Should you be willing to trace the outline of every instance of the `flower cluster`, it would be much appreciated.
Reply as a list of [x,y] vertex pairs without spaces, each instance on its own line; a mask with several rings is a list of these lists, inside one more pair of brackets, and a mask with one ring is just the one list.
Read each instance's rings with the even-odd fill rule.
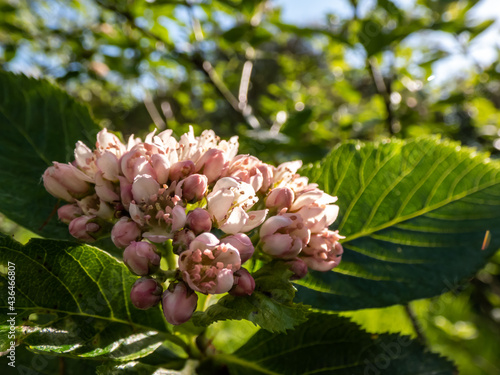
[[[89,243],[110,233],[113,243],[124,250],[123,259],[131,272],[142,277],[132,286],[131,299],[136,308],[147,309],[161,302],[166,319],[173,324],[181,324],[190,318],[197,305],[197,292],[207,294],[229,293],[240,296],[253,294],[255,282],[251,275],[242,265],[253,257],[263,260],[280,259],[288,265],[295,280],[304,277],[309,270],[328,271],[339,264],[343,250],[338,232],[327,229],[337,218],[336,197],[328,195],[296,172],[302,166],[299,160],[274,167],[253,156],[237,155],[238,145],[237,137],[222,141],[209,129],[196,138],[191,127],[189,132],[176,139],[170,130],[148,134],[145,140],[131,136],[126,145],[105,129],[98,133],[95,151],[80,142],[76,144],[75,161],[69,164],[54,163],[43,175],[44,186],[50,194],[69,203],[58,208],[59,219],[68,224],[71,236]],[[172,253],[168,254],[166,243],[170,243],[178,258],[176,267],[167,271],[161,269],[161,256],[174,257]],[[165,290],[166,279],[170,280]]]

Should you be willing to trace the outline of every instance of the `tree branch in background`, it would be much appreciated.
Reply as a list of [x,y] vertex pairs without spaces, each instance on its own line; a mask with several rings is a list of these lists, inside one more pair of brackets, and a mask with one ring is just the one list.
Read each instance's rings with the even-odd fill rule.
[[[249,60],[248,51],[250,48],[255,56],[255,54],[252,47],[247,47],[247,60],[244,65],[240,85],[238,98],[236,98],[224,83],[215,70],[209,61],[202,59],[201,52],[197,47],[197,55],[202,61],[197,61],[198,67],[202,69],[209,78],[219,92],[227,101],[236,112],[240,113],[248,124],[254,129],[258,129],[261,127],[260,123],[253,113],[253,111],[251,107],[247,105],[247,95],[250,82],[250,77],[253,66],[253,62]],[[196,41],[200,42],[204,40],[204,37],[200,22],[195,16],[190,5],[188,8],[191,16],[191,22]],[[255,26],[257,26],[260,22],[262,16],[258,16]],[[255,14],[251,22],[252,26],[254,26]],[[256,14],[261,14],[260,7]],[[240,98],[244,95],[244,101]]]
[[165,129],[166,125],[165,121],[162,118],[154,103],[154,102],[148,92],[144,97],[143,102],[151,118],[158,129],[161,130]]
[[[260,128],[260,124],[258,120],[254,115],[250,107],[250,111],[244,111],[240,109],[238,99],[232,93],[219,76],[209,61],[204,59],[200,51],[192,56],[174,49],[176,47],[159,36],[143,27],[139,26],[135,23],[135,17],[129,12],[118,9],[115,5],[109,4],[101,0],[96,0],[100,6],[117,14],[125,18],[128,24],[133,28],[139,31],[148,37],[168,46],[171,51],[170,53],[173,58],[182,60],[191,63],[195,68],[204,73],[204,74],[220,96],[227,101],[233,110],[241,116],[244,122],[254,129]],[[198,22],[199,29],[195,31],[195,38],[202,37],[201,27]],[[181,3],[189,8],[191,4],[185,3]]]
[[398,125],[393,112],[391,105],[391,98],[392,90],[390,82],[387,86],[383,77],[376,63],[375,58],[372,57],[367,60],[368,69],[377,90],[378,94],[382,96],[386,109],[386,121],[388,130],[391,135],[395,134],[399,130]]

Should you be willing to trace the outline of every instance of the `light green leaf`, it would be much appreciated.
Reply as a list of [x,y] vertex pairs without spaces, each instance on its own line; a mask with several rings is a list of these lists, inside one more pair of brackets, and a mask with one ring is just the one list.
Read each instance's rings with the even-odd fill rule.
[[[431,138],[406,141],[394,140],[376,144],[348,143],[337,147],[324,161],[305,172],[328,193],[339,196],[340,215],[332,227],[348,238],[343,241],[345,251],[340,266],[331,272],[311,272],[305,279],[298,281],[297,301],[307,303],[318,309],[338,311],[387,306],[438,295],[455,288],[462,281],[477,272],[500,245],[500,163],[456,143]],[[488,230],[491,235],[491,243],[482,243]]]
[[56,212],[57,200],[46,192],[41,181],[41,177],[44,171],[53,161],[68,162],[74,159],[73,152],[75,144],[79,139],[89,145],[95,144],[95,135],[100,129],[91,117],[87,108],[56,87],[45,81],[40,81],[20,75],[0,71],[0,164],[0,212],[35,233],[45,237],[70,238],[66,225],[58,222]]
[[269,331],[282,332],[293,327],[307,319],[308,307],[304,305],[292,303],[295,293],[294,287],[289,280],[293,273],[282,263],[272,263],[259,269],[253,276],[256,284],[256,289],[252,295],[243,297],[228,295],[222,298],[216,303],[203,312],[196,312],[193,316],[194,325],[207,326],[214,322],[222,320],[235,320],[246,319]]
[[454,367],[450,362],[436,354],[427,352],[425,348],[407,336],[391,335],[373,335],[359,329],[357,325],[344,318],[335,315],[319,314],[311,314],[307,322],[284,334],[274,334],[261,330],[256,334],[242,347],[233,354],[217,354],[214,359],[216,364],[226,365],[232,375],[261,374],[271,375],[318,374],[345,375],[368,374],[400,375],[431,374],[437,375],[454,374]]
[[[23,335],[18,337],[19,341],[29,346],[34,350],[55,353],[61,355],[89,358],[105,358],[127,361],[145,356],[153,352],[166,338],[183,347],[183,341],[171,334],[158,307],[145,311],[136,309],[129,300],[130,288],[136,279],[123,264],[103,251],[94,247],[61,241],[34,239],[24,246],[5,236],[0,236],[0,311],[1,315],[0,324],[8,325],[9,313],[16,313],[15,318],[17,326],[22,326]],[[7,266],[15,264],[15,304],[9,304]],[[1,333],[6,334],[5,329]]]

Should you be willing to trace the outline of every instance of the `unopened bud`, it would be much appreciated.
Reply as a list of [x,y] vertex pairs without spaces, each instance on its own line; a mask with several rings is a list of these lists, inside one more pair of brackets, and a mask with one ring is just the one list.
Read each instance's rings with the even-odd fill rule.
[[124,250],[123,257],[124,262],[130,270],[133,273],[140,276],[145,276],[153,273],[157,271],[160,265],[161,257],[157,251],[155,246],[145,241],[133,242]]
[[155,172],[157,180],[160,184],[164,184],[168,182],[170,164],[169,159],[166,155],[160,154],[154,154],[151,158],[152,165]]
[[228,292],[231,294],[237,296],[241,296],[250,295],[254,292],[255,288],[255,280],[246,269],[240,268],[239,270],[233,273],[234,280],[234,284],[233,288]]
[[136,203],[140,203],[145,201],[149,201],[150,197],[158,193],[160,186],[156,180],[150,175],[145,174],[136,176],[132,185],[132,194],[134,199]]
[[111,238],[114,244],[119,248],[124,248],[130,245],[132,241],[136,241],[141,235],[141,231],[139,227],[136,222],[127,217],[122,217],[113,227],[111,234]]
[[187,216],[187,224],[192,230],[195,234],[199,234],[203,232],[209,232],[212,227],[212,222],[210,214],[204,209],[200,208],[196,208],[196,209],[190,212]]
[[130,294],[131,301],[136,308],[145,310],[155,306],[160,302],[163,289],[161,284],[156,280],[149,277],[142,277],[136,281],[132,287]]
[[96,216],[83,215],[72,220],[69,225],[69,231],[72,236],[78,239],[89,242],[94,242],[97,238],[97,232],[100,232],[101,227],[96,221]]
[[271,209],[275,209],[279,211],[285,208],[289,209],[291,206],[295,198],[294,193],[290,188],[286,187],[278,188],[272,190],[268,196],[266,200],[266,207]]
[[208,180],[207,176],[198,174],[194,174],[189,176],[180,182],[176,191],[176,193],[178,189],[181,197],[187,201],[198,201],[202,199],[207,190]]
[[68,224],[74,219],[84,214],[83,213],[83,212],[78,205],[74,204],[68,204],[63,206],[62,206],[57,210],[58,216],[61,221],[66,224]]
[[191,317],[197,306],[198,295],[183,282],[180,282],[176,284],[170,284],[167,290],[163,293],[162,300],[162,307],[165,318],[171,324],[178,325],[188,321]]
[[189,160],[185,160],[187,161],[181,161],[173,164],[170,169],[169,172],[169,179],[172,181],[180,180],[185,178],[190,175],[194,172],[195,166],[193,162]]
[[307,275],[308,271],[308,267],[306,263],[301,259],[299,258],[295,258],[295,259],[285,262],[285,263],[293,273],[293,274],[290,278],[290,280],[296,280],[301,279]]
[[251,258],[255,250],[251,240],[248,236],[242,233],[238,233],[233,235],[228,236],[221,239],[221,243],[225,243],[230,244],[235,247],[238,251],[240,255],[241,261],[242,264]]
[[46,169],[43,175],[43,179],[44,185],[47,191],[56,198],[60,198],[69,202],[74,202],[76,198],[80,198],[86,195],[90,190],[90,185],[86,180],[89,178],[81,171],[72,165],[54,162],[54,165]]
[[208,150],[203,154],[199,160],[196,165],[196,171],[203,171],[203,174],[207,176],[209,184],[218,179],[225,170],[229,164],[226,160],[223,151],[218,149],[213,148]]

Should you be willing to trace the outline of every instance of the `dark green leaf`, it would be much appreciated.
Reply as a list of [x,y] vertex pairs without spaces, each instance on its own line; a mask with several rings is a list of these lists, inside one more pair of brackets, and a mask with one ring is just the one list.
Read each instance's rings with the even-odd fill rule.
[[6,356],[0,357],[0,367],[2,370],[2,375],[50,375],[59,374],[64,368],[65,374],[95,375],[97,367],[101,362],[93,360],[84,361],[72,358],[68,358],[60,357],[43,353],[34,353],[23,346],[18,346],[15,351],[15,367],[7,365],[10,361]]
[[[5,236],[0,236],[0,263],[1,277],[0,308],[1,316],[0,324],[8,325],[9,312],[16,312],[15,320],[18,326],[22,326],[23,335],[18,335],[18,340],[36,350],[74,356],[97,358],[108,358],[118,360],[129,360],[145,356],[153,352],[166,338],[182,346],[184,342],[170,334],[159,307],[144,311],[136,309],[129,300],[130,289],[136,278],[127,269],[123,264],[104,252],[94,247],[61,241],[34,239],[24,246]],[[10,264],[15,264],[15,300],[14,311],[8,303],[8,282],[7,267]]]
[[[337,148],[321,163],[310,169],[307,174],[327,192],[339,197],[340,214],[334,225],[346,238],[343,244],[345,251],[341,264],[332,272],[311,272],[300,284],[296,300],[320,309],[337,311],[386,306],[441,294],[454,288],[481,268],[500,245],[500,163],[456,143],[434,139],[421,139],[410,141],[394,140],[377,144],[347,143]],[[488,230],[491,235],[491,243],[482,245]]]
[[99,375],[152,375],[156,374],[175,375],[182,375],[184,372],[163,369],[156,366],[153,366],[134,361],[135,362],[131,362],[123,364],[118,364],[108,363],[98,367],[96,374]]
[[196,312],[193,316],[193,321],[196,325],[207,326],[214,322],[222,320],[235,320],[246,319],[269,331],[281,332],[292,328],[296,325],[305,321],[308,310],[307,306],[292,303],[295,294],[295,290],[289,279],[292,274],[284,264],[276,263],[263,267],[253,275],[256,283],[256,288],[252,296],[238,297],[228,295],[220,299],[216,304],[211,306],[205,312]]
[[358,326],[347,319],[335,315],[319,314],[311,314],[307,322],[284,334],[274,334],[264,331],[259,331],[242,347],[233,354],[220,354],[215,356],[215,362],[227,366],[232,375],[259,374],[275,375],[284,374],[290,375],[321,374],[344,375],[368,374],[373,375],[382,374],[387,375],[396,374],[400,375],[431,374],[455,374],[454,366],[445,359],[436,354],[427,352],[425,348],[407,336],[389,335],[372,335],[360,330]]
[[0,207],[0,211],[14,221],[41,236],[61,238],[69,238],[67,226],[59,222],[55,213],[58,201],[46,192],[41,181],[41,177],[44,171],[53,161],[68,162],[74,159],[73,152],[75,144],[79,139],[91,146],[95,141],[95,136],[99,129],[91,117],[87,108],[77,102],[68,95],[47,82],[0,71],[0,143]]
[[222,34],[222,37],[228,41],[234,43],[242,39],[246,34],[252,30],[252,27],[248,24],[243,24],[234,27],[228,30]]

